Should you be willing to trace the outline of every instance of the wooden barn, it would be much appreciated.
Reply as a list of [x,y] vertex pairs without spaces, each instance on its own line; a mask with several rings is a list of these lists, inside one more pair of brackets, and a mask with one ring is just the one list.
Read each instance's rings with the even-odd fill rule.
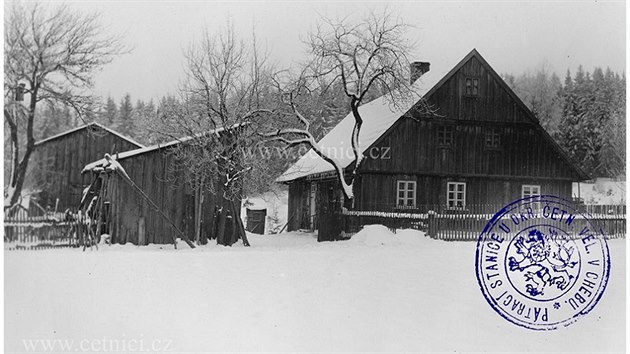
[[[413,63],[412,69],[419,78],[413,83],[419,94],[431,108],[430,112],[418,108],[419,100],[412,100],[405,106],[395,109],[383,96],[358,108],[364,120],[360,140],[365,158],[360,167],[358,179],[354,183],[354,209],[370,211],[402,211],[407,212],[433,210],[438,206],[441,211],[466,211],[469,206],[483,204],[502,205],[525,196],[537,194],[551,194],[571,199],[572,182],[585,180],[589,177],[572,163],[559,146],[541,126],[533,114],[480,54],[477,50],[473,50],[446,73],[431,72],[429,63]],[[304,228],[317,229],[319,216],[340,205],[343,198],[331,166],[313,153],[308,153],[287,170],[277,181],[289,184],[289,231]],[[320,141],[321,145],[334,153],[345,168],[349,168],[353,158],[350,148],[350,134],[355,120],[350,113],[327,135]]]
[[82,167],[91,162],[103,157],[105,153],[113,154],[144,147],[138,142],[100,124],[94,122],[36,142],[34,156],[30,166],[29,188],[39,190],[38,202],[44,207],[55,207],[58,198],[58,210],[62,211],[68,208],[78,208],[83,190],[92,182],[88,176],[82,176],[80,172]]
[[[119,175],[112,173],[101,173],[98,168],[107,164],[104,158],[85,166],[83,173],[96,181],[94,189],[103,191],[104,215],[104,227],[101,231],[110,235],[112,243],[124,244],[128,242],[138,245],[157,244],[173,244],[173,239],[181,236],[180,231],[192,241],[198,238],[203,245],[209,239],[216,238],[215,227],[218,206],[222,205],[222,191],[197,193],[184,179],[182,170],[173,151],[191,137],[117,154],[114,158],[124,169],[136,188]],[[241,200],[237,200],[235,208],[227,207],[230,217],[240,217]],[[227,222],[225,226],[228,236],[237,224]],[[139,189],[156,205],[152,206],[137,190]],[[223,128],[209,132],[222,134]],[[101,189],[102,182],[107,185]],[[222,183],[217,183],[219,189]]]

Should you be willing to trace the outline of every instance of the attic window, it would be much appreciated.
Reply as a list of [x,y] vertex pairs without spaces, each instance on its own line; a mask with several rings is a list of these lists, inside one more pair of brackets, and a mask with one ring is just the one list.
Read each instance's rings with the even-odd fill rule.
[[475,96],[479,95],[479,79],[475,78],[466,78],[466,95]]
[[496,149],[500,148],[501,134],[499,129],[497,128],[490,128],[485,131],[485,142],[484,144],[486,148],[492,149]]
[[447,146],[452,145],[453,139],[453,126],[447,125],[437,126],[438,141],[438,145],[443,145]]

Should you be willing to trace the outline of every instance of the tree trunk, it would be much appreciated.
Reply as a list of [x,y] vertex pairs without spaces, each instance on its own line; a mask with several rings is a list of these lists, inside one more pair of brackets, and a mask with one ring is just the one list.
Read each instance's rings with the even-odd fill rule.
[[202,241],[201,234],[201,230],[202,208],[204,195],[203,190],[203,184],[201,179],[197,185],[197,189],[195,192],[195,219],[194,223],[195,227],[195,242],[199,245]]
[[250,246],[246,235],[244,226],[238,214],[238,204],[234,201],[222,198],[221,203],[221,210],[215,218],[217,227],[216,230],[217,244],[228,246],[235,244],[240,239],[242,239],[245,246]]
[[4,206],[6,208],[12,206],[18,203],[20,198],[24,183],[28,166],[28,160],[31,154],[28,148],[25,154],[25,158],[18,164],[14,174],[11,179],[10,187],[11,185],[9,204]]
[[[229,226],[230,224],[229,233],[229,244],[230,246],[236,243],[238,239],[237,227],[236,226],[236,219],[235,215],[234,210],[231,210],[229,217],[230,219]],[[230,209],[232,209],[231,206]]]
[[225,208],[225,205],[221,205],[220,209],[218,213],[217,228],[216,239],[217,237],[217,244],[225,245],[225,239],[224,241],[225,236],[226,216],[227,212]]
[[[4,208],[10,207],[18,203],[20,198],[30,158],[34,148],[35,139],[33,133],[36,105],[37,105],[39,84],[34,86],[31,95],[27,116],[26,145],[23,158],[19,161],[19,142],[17,122],[17,118],[16,114],[6,120],[10,126],[10,130],[12,154],[12,166],[11,170],[12,172],[10,181],[9,202]],[[5,109],[5,117],[9,114]]]
[[[11,118],[9,112],[5,110],[5,114],[6,120],[9,126],[10,131],[11,147],[11,168],[10,181],[9,185],[14,186],[17,179],[17,170],[19,162],[19,156],[18,133],[18,129],[16,124],[14,121],[16,117]],[[8,206],[6,204],[4,208],[14,205],[14,202],[10,202]],[[13,197],[11,194],[11,200]]]

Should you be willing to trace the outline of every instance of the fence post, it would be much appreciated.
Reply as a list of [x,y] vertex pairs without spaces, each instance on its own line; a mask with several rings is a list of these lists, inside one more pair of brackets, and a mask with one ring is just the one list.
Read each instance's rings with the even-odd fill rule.
[[429,236],[433,238],[437,238],[437,229],[435,212],[429,209],[428,214],[428,230]]

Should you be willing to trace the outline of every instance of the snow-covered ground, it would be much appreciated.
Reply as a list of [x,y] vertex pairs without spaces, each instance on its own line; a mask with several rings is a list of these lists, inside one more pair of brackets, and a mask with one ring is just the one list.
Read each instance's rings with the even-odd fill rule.
[[574,182],[572,187],[573,193],[573,197],[579,197],[583,199],[586,204],[609,205],[615,205],[626,204],[625,199],[625,180],[620,181],[608,178],[598,178],[592,183]]
[[158,347],[172,352],[298,352],[378,352],[382,351],[431,352],[580,352],[625,351],[625,239],[609,241],[612,263],[610,283],[600,302],[588,315],[569,327],[549,332],[537,332],[521,328],[505,321],[489,307],[478,288],[474,268],[475,242],[448,242],[433,240],[416,231],[402,231],[394,236],[381,226],[370,226],[349,241],[333,243],[317,243],[315,235],[307,233],[290,233],[263,236],[249,235],[252,246],[227,248],[213,245],[191,250],[184,245],[176,251],[169,246],[104,246],[94,252],[69,249],[5,252],[5,351],[26,351],[24,340],[65,340],[71,351],[81,351],[80,345],[102,340],[117,341],[118,345],[140,340],[145,350],[158,341]]

